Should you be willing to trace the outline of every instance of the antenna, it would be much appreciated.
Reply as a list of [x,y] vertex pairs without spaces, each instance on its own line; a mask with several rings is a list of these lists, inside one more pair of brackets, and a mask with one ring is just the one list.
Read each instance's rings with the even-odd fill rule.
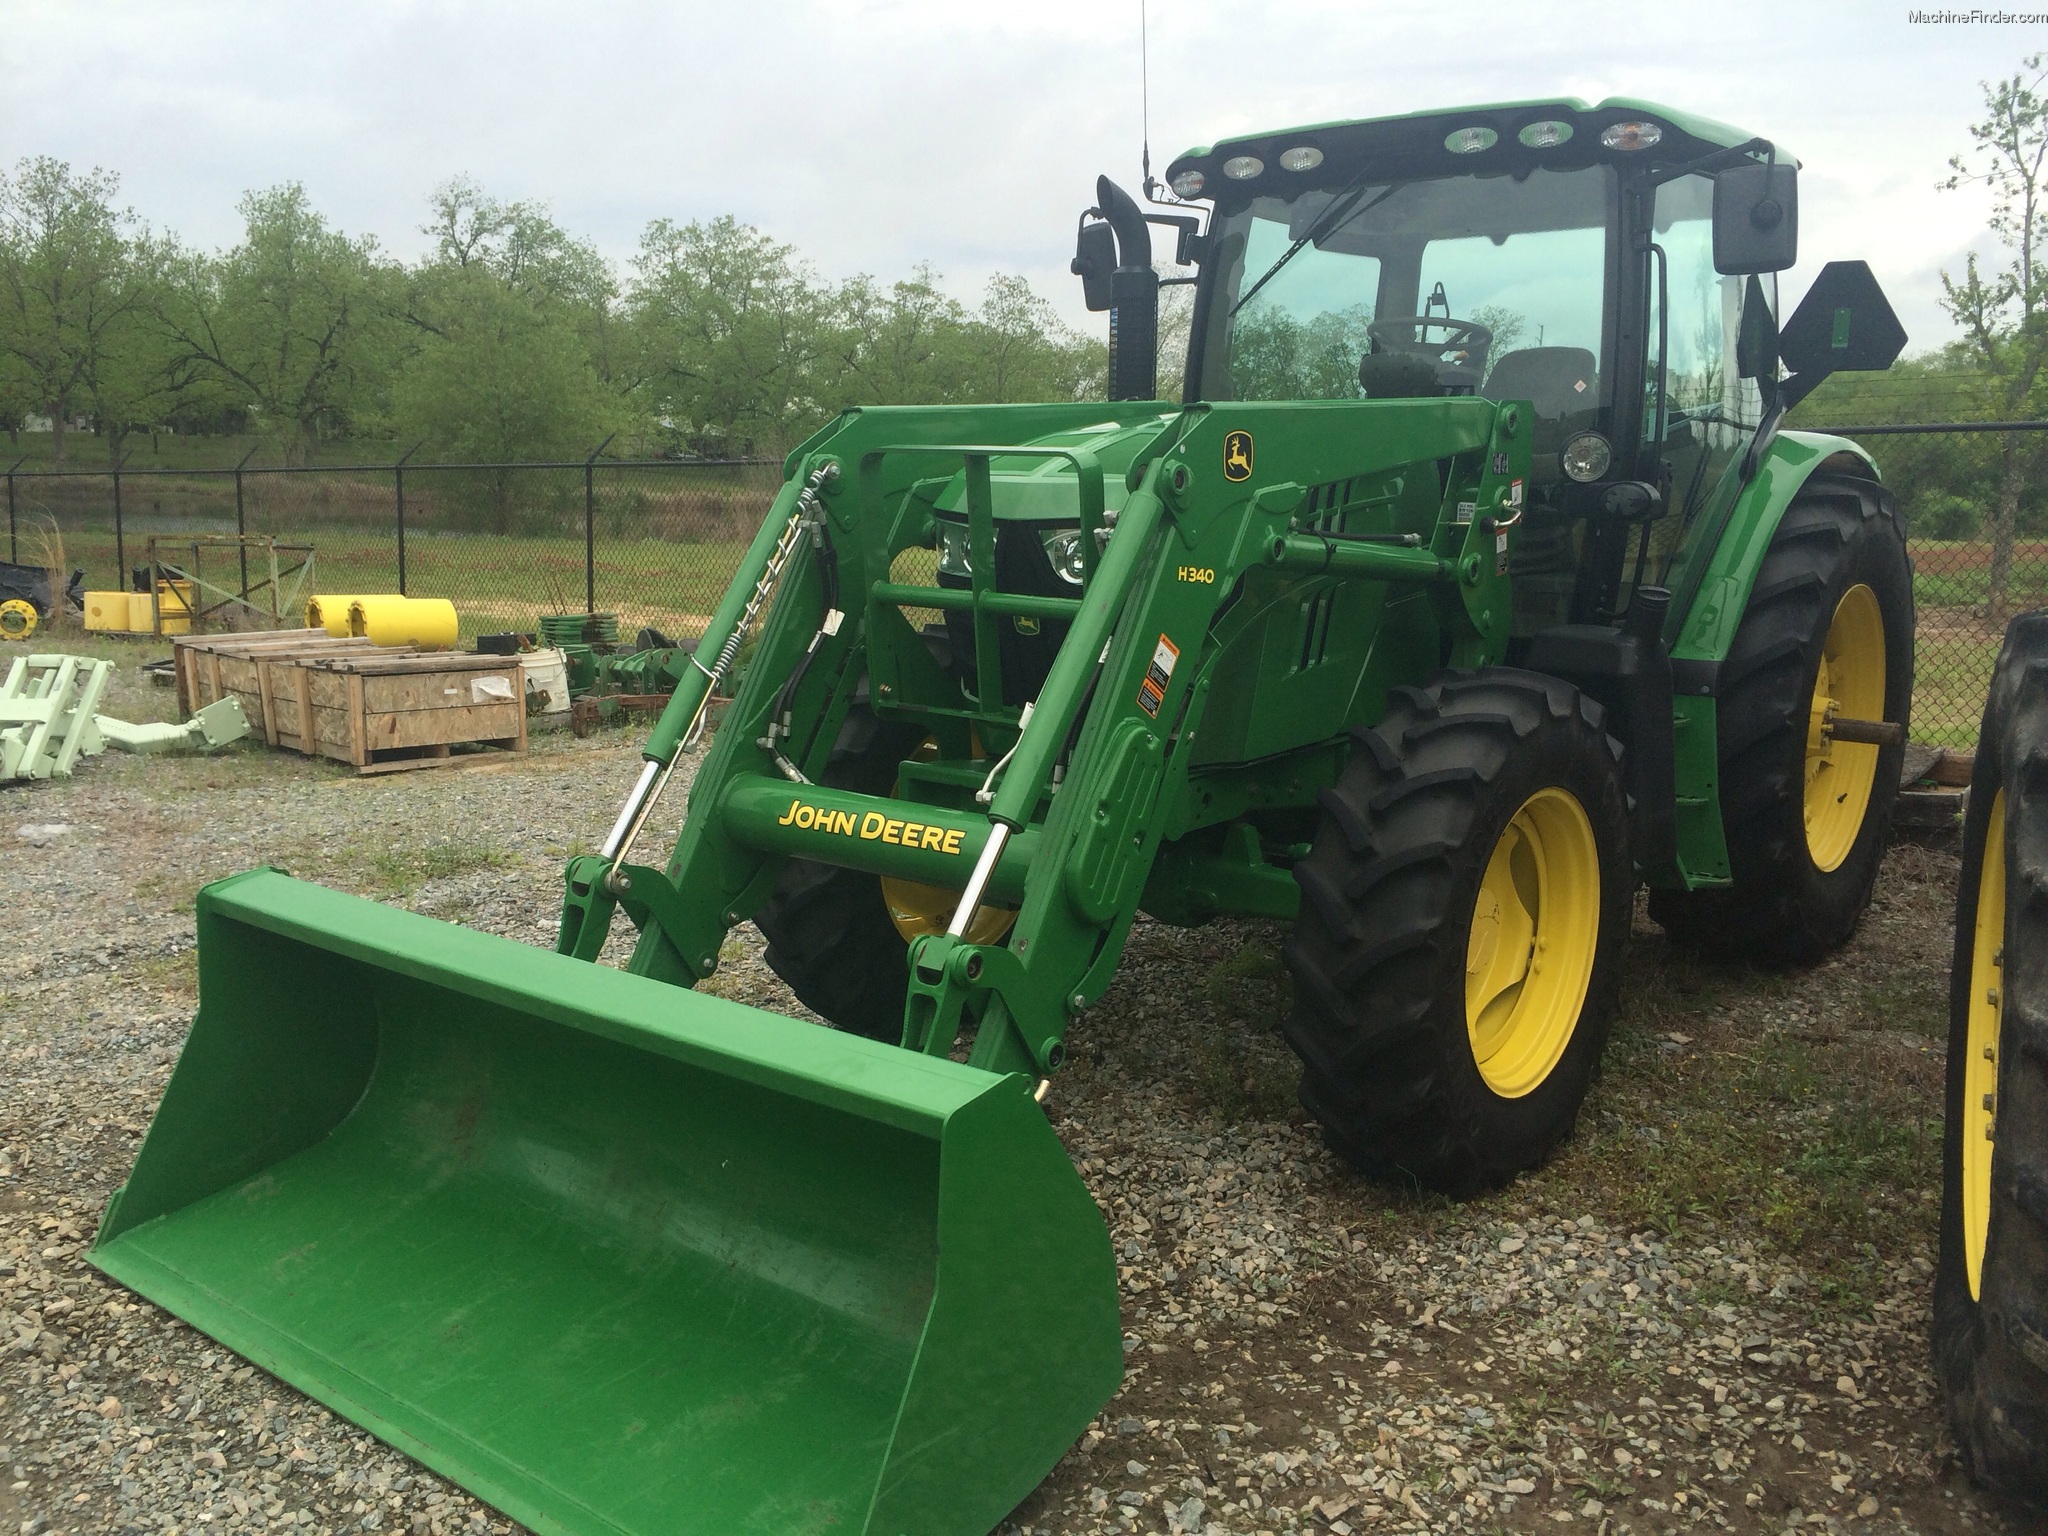
[[1140,0],[1141,26],[1141,125],[1143,190],[1148,200],[1154,199],[1156,185],[1151,175],[1149,157],[1149,46],[1146,0]]

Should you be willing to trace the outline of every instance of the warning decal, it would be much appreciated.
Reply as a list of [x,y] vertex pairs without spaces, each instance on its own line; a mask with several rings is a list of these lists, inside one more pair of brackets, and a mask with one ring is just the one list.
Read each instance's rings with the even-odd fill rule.
[[1138,691],[1137,702],[1152,718],[1157,718],[1179,654],[1178,648],[1162,633],[1159,638],[1153,657]]

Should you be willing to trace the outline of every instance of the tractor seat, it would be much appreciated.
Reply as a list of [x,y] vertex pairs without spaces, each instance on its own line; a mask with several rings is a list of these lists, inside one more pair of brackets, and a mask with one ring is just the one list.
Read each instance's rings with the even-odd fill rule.
[[1590,350],[1578,347],[1544,346],[1525,348],[1504,354],[1496,361],[1481,393],[1493,401],[1524,399],[1531,400],[1536,417],[1553,421],[1598,407],[1597,361]]

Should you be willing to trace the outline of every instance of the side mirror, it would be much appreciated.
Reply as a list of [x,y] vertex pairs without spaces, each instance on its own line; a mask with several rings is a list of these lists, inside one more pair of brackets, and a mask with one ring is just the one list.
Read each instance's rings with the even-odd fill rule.
[[1112,277],[1117,265],[1116,241],[1112,224],[1103,221],[1081,223],[1078,233],[1076,254],[1069,270],[1083,280],[1085,306],[1091,312],[1106,311],[1112,307]]
[[1749,162],[1724,170],[1715,177],[1713,199],[1713,242],[1715,271],[1725,275],[1748,275],[1785,270],[1795,265],[1797,250],[1797,170],[1792,164]]

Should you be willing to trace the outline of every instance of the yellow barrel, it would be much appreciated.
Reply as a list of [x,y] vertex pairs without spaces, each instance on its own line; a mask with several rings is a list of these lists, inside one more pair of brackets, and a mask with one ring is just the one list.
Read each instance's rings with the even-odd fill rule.
[[84,626],[87,631],[127,632],[131,624],[131,594],[124,591],[89,591],[84,594]]
[[348,607],[348,634],[372,639],[379,646],[413,645],[426,650],[453,649],[458,639],[458,618],[453,603],[445,599],[428,599],[387,595],[356,598]]
[[307,628],[324,628],[330,636],[346,637],[350,634],[349,619],[350,606],[364,599],[362,594],[317,595],[308,599],[305,616]]

